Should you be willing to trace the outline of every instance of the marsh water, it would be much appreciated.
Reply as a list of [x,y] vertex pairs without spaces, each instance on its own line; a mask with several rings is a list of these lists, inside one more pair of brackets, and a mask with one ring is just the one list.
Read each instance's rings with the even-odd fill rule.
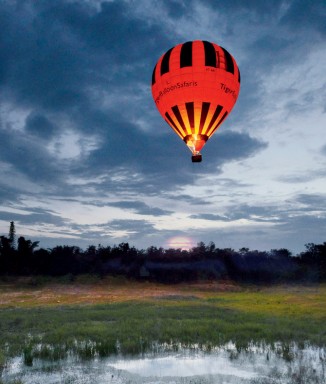
[[23,355],[10,358],[2,369],[1,377],[2,383],[43,384],[126,384],[139,383],[192,384],[239,384],[326,384],[326,348],[305,345],[300,347],[294,343],[290,345],[275,344],[271,345],[251,345],[241,348],[230,342],[222,346],[208,349],[194,345],[186,348],[181,346],[172,349],[167,345],[162,345],[154,351],[144,353],[134,356],[124,356],[120,354],[104,357],[95,356],[89,359],[81,358],[72,353],[63,359],[35,359],[27,365]]

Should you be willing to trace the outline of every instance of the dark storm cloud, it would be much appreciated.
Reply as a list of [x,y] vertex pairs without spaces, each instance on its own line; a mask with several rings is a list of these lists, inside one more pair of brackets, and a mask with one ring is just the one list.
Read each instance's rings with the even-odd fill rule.
[[309,28],[314,29],[322,35],[326,35],[326,25],[325,21],[326,13],[326,5],[324,1],[315,1],[295,0],[290,3],[286,13],[282,19],[282,23],[292,27],[297,30],[304,28]]
[[286,210],[275,205],[265,206],[260,206],[245,204],[239,205],[234,205],[224,210],[223,215],[219,214],[207,213],[192,215],[189,217],[196,219],[201,219],[213,221],[220,221],[227,222],[239,220],[244,219],[250,221],[258,222],[279,223],[283,223],[289,214],[290,210]]
[[164,7],[167,9],[169,17],[173,19],[179,19],[184,16],[191,12],[191,7],[188,7],[187,4],[182,1],[178,0],[167,0],[169,1],[164,1]]
[[[177,200],[180,202],[185,202],[190,204],[193,205],[201,206],[202,205],[210,205],[211,203],[206,200],[206,199],[198,197],[185,194],[178,194],[177,196]],[[169,197],[175,198],[175,196],[173,193],[173,191],[172,190],[170,194],[165,194]]]
[[[282,0],[275,0],[271,2],[263,2],[259,0],[253,1],[247,3],[240,0],[230,0],[226,2],[222,0],[217,1],[213,0],[208,0],[210,1],[205,2],[210,4],[212,9],[218,10],[222,10],[229,13],[231,15],[235,15],[238,13],[234,10],[240,11],[243,10],[249,13],[258,14],[262,16],[270,17],[272,12],[278,9],[285,2]],[[192,2],[195,3],[195,1]]]
[[191,215],[190,218],[198,219],[202,219],[212,221],[229,221],[231,220],[227,217],[215,214],[206,214],[205,213],[201,214]]
[[[2,174],[0,180],[0,204],[7,206],[13,205],[17,203],[19,203],[19,195],[20,189],[19,187],[9,186],[7,185],[8,179],[7,181],[7,176]],[[0,167],[0,172],[1,170],[1,165]],[[9,174],[8,177],[10,177]]]
[[23,2],[19,3],[5,2],[1,8],[1,18],[3,29],[1,48],[7,59],[4,66],[5,79],[4,84],[5,88],[9,89],[9,93],[14,99],[23,104],[40,108],[61,108],[73,105],[81,95],[75,90],[79,88],[79,84],[84,83],[83,72],[79,64],[83,62],[78,44],[65,38],[66,28],[57,20],[51,19],[44,9],[46,2]]
[[291,174],[286,176],[278,177],[277,180],[281,181],[281,182],[293,184],[302,183],[306,183],[311,182],[318,179],[326,177],[326,170],[322,169],[320,170],[316,170],[308,172],[310,173],[305,172],[301,172],[297,174]]
[[[91,152],[88,159],[78,163],[66,164],[71,174],[80,177],[109,174],[97,188],[123,190],[129,181],[129,188],[146,189],[150,194],[186,184],[192,171],[185,146],[162,120],[157,112],[150,122],[163,134],[143,132],[136,123],[130,121],[130,113],[137,114],[137,110],[155,109],[150,95],[149,80],[154,62],[161,54],[162,47],[172,45],[162,25],[149,24],[130,14],[131,8],[124,2],[102,3],[99,10],[85,3],[58,1],[31,2],[26,1],[19,3],[4,2],[0,8],[3,25],[1,45],[1,54],[7,59],[3,61],[4,88],[12,100],[32,109],[26,120],[25,129],[27,134],[49,141],[65,129],[64,119],[65,115],[74,121],[75,128],[84,134],[97,134],[100,141],[97,149]],[[15,139],[6,133],[1,145],[12,149],[3,151],[3,158],[33,180],[56,181],[61,180],[62,162],[49,155],[40,144],[22,136]],[[230,132],[219,135],[219,140],[209,142],[204,151],[208,158],[213,154],[218,154],[217,160],[204,163],[202,173],[219,172],[223,162],[252,156],[267,145],[249,136]],[[104,108],[93,101],[90,90],[112,92],[113,100]],[[114,183],[109,176],[120,172],[137,173],[141,176],[137,179],[129,178],[128,182]],[[137,97],[142,86],[148,89],[146,96]],[[171,2],[165,4],[172,11],[179,3]],[[55,122],[49,112],[61,111]],[[123,98],[130,93],[132,101],[128,103],[128,97]],[[176,172],[170,173],[177,165]],[[70,194],[74,187],[69,186]],[[179,4],[181,13],[183,5]],[[151,57],[147,54],[151,49]]]
[[[325,19],[326,13],[326,6],[323,0],[308,1],[304,0],[294,0],[286,2],[282,0],[276,0],[267,2],[258,0],[247,2],[240,0],[220,1],[210,0],[205,2],[206,5],[209,4],[212,11],[226,13],[231,20],[236,20],[241,15],[246,15],[251,23],[269,22],[273,19],[279,20],[280,25],[289,28],[299,30],[308,29],[317,31],[324,35],[326,31]],[[192,4],[198,3],[193,0]]]
[[27,117],[25,125],[25,130],[29,133],[44,139],[48,139],[52,138],[57,130],[59,130],[55,126],[48,118],[43,115],[39,114],[34,114],[32,113]]
[[259,206],[246,204],[242,204],[237,206],[233,206],[226,214],[230,220],[238,220],[243,219],[252,220],[257,222],[261,221],[264,222],[266,221],[271,222],[280,222],[280,210],[277,206],[273,205],[267,206]]
[[[291,52],[289,49],[293,42],[288,38],[284,36],[273,36],[272,34],[268,34],[258,38],[253,42],[249,48],[253,52],[259,52],[259,55],[255,54],[255,64],[256,64],[254,68],[248,68],[248,75],[250,74],[249,70],[256,72],[260,71],[265,75],[267,69],[279,64],[284,64],[284,61],[291,61],[296,59],[299,54],[300,56],[300,51],[295,52]],[[244,72],[244,78],[251,78],[245,74]],[[271,56],[271,51],[273,53]]]
[[207,144],[207,150],[205,146],[205,150],[208,157],[216,158],[216,164],[223,163],[229,161],[242,159],[247,158],[253,156],[258,152],[262,150],[267,148],[267,143],[263,142],[244,133],[239,133],[230,131],[227,131],[219,133],[219,132],[212,138],[212,142]]
[[130,210],[141,215],[147,215],[158,216],[167,215],[172,213],[173,212],[169,210],[165,210],[158,208],[152,207],[142,202],[138,201],[119,201],[121,202],[110,203],[107,205],[111,206]]
[[325,212],[326,214],[326,194],[323,195],[319,194],[301,194],[297,196],[296,201],[307,206],[312,210],[320,210]]
[[[153,137],[139,130],[138,126],[130,122],[129,112],[144,108],[141,100],[128,105],[127,95],[137,95],[142,81],[148,90],[147,98],[151,103],[149,81],[154,63],[149,61],[147,53],[150,48],[154,61],[162,53],[157,51],[168,39],[160,26],[150,26],[142,20],[130,17],[130,9],[124,2],[102,3],[99,12],[86,4],[61,1],[27,2],[4,2],[0,7],[2,27],[1,51],[3,80],[2,87],[11,101],[32,109],[25,122],[25,132],[35,137],[35,141],[17,132],[12,136],[4,129],[1,145],[1,158],[34,181],[51,181],[57,184],[62,175],[61,163],[47,152],[36,139],[52,139],[65,129],[63,118],[65,114],[74,121],[75,129],[85,133],[97,133],[101,142],[98,149],[91,154],[87,162],[70,164],[70,172],[79,177],[86,177],[104,173],[113,174],[129,169],[149,175],[156,175],[155,179],[134,180],[140,190],[144,184],[149,190],[157,190],[157,184],[168,185],[174,181],[163,172],[172,168],[181,151],[173,134],[164,136],[164,146]],[[91,101],[89,93],[93,89],[111,91],[114,96],[113,102],[103,109]],[[117,184],[109,178],[102,184],[103,188],[124,189],[124,183]],[[178,184],[187,181],[182,173],[186,160],[179,160]],[[49,111],[60,111],[56,122],[49,116]],[[163,125],[157,113],[158,125]],[[135,188],[130,178],[130,188]],[[69,194],[74,189],[70,185]]]
[[[131,9],[126,2],[120,1],[118,2],[103,2],[101,3],[99,12],[91,12],[83,10],[80,3],[69,3],[63,2],[59,7],[56,3],[54,7],[55,14],[50,7],[48,12],[55,15],[55,20],[61,20],[66,27],[76,33],[88,48],[102,51],[105,55],[108,51],[113,59],[119,61],[120,65],[124,68],[131,64],[137,64],[132,61],[142,59],[149,49],[156,49],[157,41],[157,37],[161,38],[161,43],[168,42],[168,37],[164,35],[160,26],[154,26],[147,23],[131,14]],[[105,63],[109,67],[111,63]]]
[[[296,0],[287,2],[281,1],[266,2],[258,1],[244,2],[240,0],[232,1],[209,1],[204,4],[209,7],[213,14],[225,21],[227,28],[220,27],[220,42],[223,46],[225,40],[233,44],[232,53],[237,61],[241,72],[241,89],[238,102],[235,108],[236,113],[232,114],[232,121],[241,126],[248,117],[252,119],[253,113],[262,117],[261,121],[264,122],[265,117],[261,109],[261,102],[266,95],[264,80],[272,71],[282,73],[290,67],[295,68],[300,63],[308,59],[317,43],[322,42],[326,29],[325,17],[326,13],[326,6],[324,1],[320,0],[309,2]],[[294,108],[299,112],[309,107],[310,103],[304,100],[313,98],[316,102],[320,96],[320,92],[308,92],[302,98],[303,102],[296,105],[290,101],[286,107],[290,115]],[[291,93],[297,93],[298,89],[293,88]],[[192,4],[197,5],[196,0]],[[245,94],[245,99],[241,96]]]
[[119,230],[128,232],[128,238],[132,240],[141,237],[149,237],[152,235],[157,233],[157,231],[152,224],[145,220],[126,220],[120,219],[122,220],[112,220],[108,224],[100,226],[109,230]]
[[[138,130],[136,126],[124,120],[122,115],[120,121],[110,118],[107,122],[107,134],[103,136],[100,147],[92,152],[86,162],[71,170],[76,177],[92,177],[98,175],[103,176],[102,182],[96,186],[100,190],[105,190],[113,188],[114,191],[130,191],[140,190],[146,193],[153,194],[157,194],[164,190],[170,189],[175,184],[180,185],[186,183],[189,172],[190,154],[178,137],[171,132],[169,127],[164,127],[163,132],[171,133],[158,140],[156,137]],[[171,173],[171,169],[175,168],[177,163],[177,172]]]
[[[13,169],[19,172],[31,180],[41,185],[43,182],[51,184],[53,188],[58,186],[64,182],[64,167],[62,163],[60,169],[57,163],[49,154],[38,141],[25,137],[20,131],[0,130],[1,143],[0,160],[5,163],[13,165]],[[10,172],[7,176],[10,177]],[[18,185],[19,180],[17,180]]]
[[[217,174],[221,172],[221,168],[226,162],[243,159],[253,156],[259,151],[266,148],[267,144],[245,134],[230,132],[218,133],[217,139],[209,141],[203,151],[203,161],[200,165],[191,163],[190,154],[183,142],[172,132],[168,126],[162,128],[171,134],[165,135],[163,140],[158,140],[150,135],[140,132],[130,124],[120,122],[110,131],[110,135],[98,150],[92,152],[85,168],[76,169],[76,175],[83,176],[89,172],[94,175],[108,172],[108,177],[96,188],[104,190],[108,188],[119,189],[140,190],[146,193],[154,194],[160,194],[165,191],[171,191],[188,183],[192,183],[196,174],[200,177],[206,174]],[[112,170],[121,168],[119,172],[123,176],[123,168],[128,168],[125,179],[120,179],[119,183],[112,182]],[[133,172],[139,176],[133,177],[129,176]]]
[[225,208],[223,214],[205,213],[191,215],[190,218],[198,219],[202,219],[212,221],[219,221],[228,222],[236,220],[245,219],[250,221],[261,222],[279,222],[281,218],[275,217],[280,215],[279,209],[275,206],[268,206],[264,207],[246,204],[239,205],[234,205],[230,207]]
[[279,225],[286,225],[286,223],[291,223],[295,221],[294,218],[298,217],[303,221],[306,216],[310,222],[312,220],[308,214],[314,211],[318,211],[320,217],[326,216],[326,195],[320,194],[300,194],[284,201],[284,204],[273,204],[261,206],[251,204],[243,204],[230,206],[229,208],[226,207],[223,215],[207,214],[194,215],[193,217],[211,220],[218,220],[227,221],[243,219],[251,220],[257,222],[267,222]]
[[326,196],[321,194],[299,194],[288,200],[284,200],[284,204],[275,204],[260,206],[246,204],[236,205],[233,206],[223,214],[232,220],[245,219],[283,224],[289,222],[291,222],[293,217],[305,217],[303,216],[313,211],[317,211],[321,212],[321,215],[326,215]]
[[0,211],[0,219],[6,221],[13,221],[19,225],[42,224],[40,225],[51,224],[59,226],[69,223],[69,220],[63,218],[56,215],[50,211],[44,210],[42,213],[41,211],[28,213],[28,210],[26,210],[26,213],[22,214],[11,212],[4,211]]
[[116,219],[111,221],[107,224],[102,225],[104,226],[108,226],[109,228],[113,228],[117,230],[123,230],[125,229],[131,231],[139,230],[143,225],[144,227],[144,232],[148,229],[153,228],[153,225],[144,220],[140,220],[120,219]]
[[52,1],[35,2],[25,1],[20,3],[6,2],[0,7],[2,31],[1,52],[5,59],[2,63],[5,78],[4,85],[10,86],[11,90],[19,101],[50,109],[66,109],[87,104],[87,89],[89,85],[101,85],[109,88],[130,80],[130,75],[147,82],[150,76],[146,71],[140,71],[138,67],[147,66],[143,59],[149,49],[156,51],[158,37],[162,45],[168,39],[158,26],[148,26],[143,20],[129,17],[130,10],[125,2],[102,2],[100,12],[95,12],[92,7],[80,2]]
[[[101,243],[109,241],[112,245],[113,242],[119,243],[127,240],[130,241],[136,241],[140,239],[149,238],[158,232],[151,223],[145,220],[127,220],[122,219],[118,220],[115,220],[102,224],[91,225],[87,224],[77,224],[63,221],[62,224],[53,229],[45,228],[47,222],[42,230],[40,226],[38,230],[41,234],[43,230],[57,237],[63,236],[61,244],[77,245],[84,248],[97,242]],[[48,244],[52,246],[58,245],[57,242],[52,239],[45,236],[43,239]],[[16,227],[18,233],[19,231],[21,222]],[[120,235],[116,232],[121,232],[124,233]],[[124,234],[126,231],[127,235]]]

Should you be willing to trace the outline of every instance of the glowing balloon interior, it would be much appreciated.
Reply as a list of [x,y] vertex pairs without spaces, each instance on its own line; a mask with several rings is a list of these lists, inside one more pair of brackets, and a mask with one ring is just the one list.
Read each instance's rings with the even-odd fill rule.
[[160,57],[153,71],[152,80],[152,95],[158,109],[163,118],[187,145],[192,153],[192,162],[201,162],[201,150],[208,140],[219,127],[231,111],[237,99],[240,89],[240,73],[235,60],[225,49],[213,43],[205,41],[190,41],[172,48]]

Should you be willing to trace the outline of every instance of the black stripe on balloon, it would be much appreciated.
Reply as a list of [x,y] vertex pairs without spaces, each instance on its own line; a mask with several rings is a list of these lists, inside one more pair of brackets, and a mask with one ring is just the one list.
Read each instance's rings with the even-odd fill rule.
[[206,121],[207,115],[210,107],[210,103],[206,102],[203,102],[202,105],[201,115],[200,122],[199,133],[201,133],[203,129],[204,125]]
[[238,67],[238,81],[240,84],[241,80],[240,71]]
[[185,136],[185,133],[182,133],[178,127],[176,125],[170,116],[168,112],[166,112],[165,115],[167,119],[169,124],[183,137]]
[[171,48],[171,49],[167,51],[163,57],[161,64],[160,73],[162,75],[168,72],[169,72],[169,66],[170,56],[173,48]]
[[227,50],[225,50],[222,46],[221,48],[224,53],[226,65],[226,71],[231,73],[234,74],[234,65],[232,57]]
[[220,114],[223,108],[221,105],[218,105],[216,108],[213,116],[206,131],[208,133],[211,128],[214,124],[216,120]]
[[178,106],[174,106],[173,108],[172,106],[172,110],[174,114],[180,125],[186,134],[187,131],[181,115],[179,110]]
[[216,52],[213,44],[207,41],[203,41],[204,46],[205,58],[205,66],[210,66],[215,68],[217,63],[216,60]]
[[180,68],[185,67],[192,66],[192,42],[190,41],[185,43],[184,43],[181,48],[180,57]]
[[194,127],[194,103],[192,102],[187,102],[189,103],[185,103],[188,117],[189,123],[192,130]]
[[228,114],[228,112],[226,111],[220,120],[210,134],[210,136],[213,134],[222,123],[224,119],[225,119]]
[[152,85],[155,84],[156,79],[155,78],[155,73],[157,65],[155,65],[152,75]]

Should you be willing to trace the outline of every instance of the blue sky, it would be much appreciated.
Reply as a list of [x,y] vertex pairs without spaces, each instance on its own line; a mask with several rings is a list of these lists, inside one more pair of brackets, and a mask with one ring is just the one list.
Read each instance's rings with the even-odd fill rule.
[[[40,246],[75,245],[85,248],[90,244],[112,245],[127,241],[138,248],[146,248],[151,245],[167,247],[174,244],[171,239],[182,236],[187,244],[214,241],[217,247],[248,248],[263,250],[285,247],[294,252],[303,251],[305,243],[326,241],[326,7],[324,1],[187,1],[119,0],[113,1],[77,0],[3,1],[0,5],[0,232],[7,235],[10,221],[15,221],[17,234],[40,241]],[[191,40],[208,40],[224,47],[235,57],[241,72],[241,89],[237,104],[228,118],[203,149],[203,163],[192,164],[188,148],[161,118],[152,99],[150,86],[153,67],[160,56],[173,46]]]

